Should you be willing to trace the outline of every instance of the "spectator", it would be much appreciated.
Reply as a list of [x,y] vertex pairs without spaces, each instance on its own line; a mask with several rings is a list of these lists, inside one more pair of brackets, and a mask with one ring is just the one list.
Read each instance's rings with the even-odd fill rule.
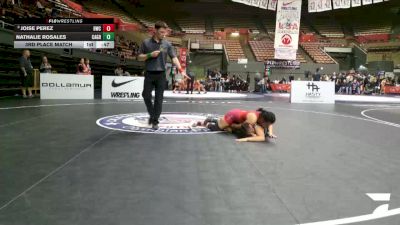
[[1,11],[0,18],[3,20],[7,19],[6,18],[7,13],[5,8],[2,8]]
[[121,66],[120,65],[118,66],[117,67],[114,72],[115,76],[123,76],[123,70]]
[[39,12],[44,13],[45,11],[45,9],[39,0],[37,2],[36,0],[36,5]]
[[91,67],[90,64],[90,60],[87,58],[84,59],[85,65],[87,69],[86,75],[91,75],[92,73]]
[[320,81],[321,79],[320,68],[317,68],[315,74],[313,76],[313,81]]
[[359,96],[360,92],[360,84],[358,80],[356,79],[354,79],[352,85],[352,94],[358,94]]
[[336,83],[337,81],[337,79],[336,72],[333,72],[333,74],[330,79],[331,81]]
[[87,67],[86,67],[84,58],[81,58],[79,63],[77,67],[77,74],[82,75],[87,73],[88,71]]
[[131,76],[131,74],[127,71],[126,70],[123,74],[123,76]]
[[45,73],[51,73],[52,66],[48,63],[48,60],[46,56],[43,56],[42,58],[42,62],[40,66],[40,72]]
[[6,5],[6,7],[12,9],[14,7],[15,3],[15,1],[13,0],[7,0]]
[[215,82],[215,91],[222,91],[221,88],[221,77],[222,77],[221,73],[217,70],[215,70],[215,78],[214,76]]
[[26,94],[26,90],[28,90],[29,98],[33,97],[31,88],[33,85],[33,67],[30,60],[30,51],[25,49],[22,53],[22,55],[19,59],[19,70],[21,82],[21,89],[23,97],[23,98],[27,98]]
[[258,84],[260,87],[261,93],[265,93],[266,91],[265,78],[262,78],[258,83]]

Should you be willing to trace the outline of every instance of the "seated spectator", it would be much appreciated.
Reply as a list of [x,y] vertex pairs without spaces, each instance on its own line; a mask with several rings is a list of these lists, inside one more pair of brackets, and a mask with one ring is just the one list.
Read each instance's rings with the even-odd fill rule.
[[15,5],[15,1],[13,0],[7,0],[6,5],[6,7],[12,9]]
[[91,67],[90,64],[90,60],[87,58],[85,58],[85,65],[87,68],[87,69],[86,75],[91,75],[92,73]]
[[88,70],[88,68],[86,67],[84,58],[81,58],[79,63],[77,67],[77,74],[82,75],[87,74]]
[[43,56],[42,58],[42,62],[40,66],[40,72],[43,73],[51,73],[52,66],[48,63],[48,60],[46,56]]
[[2,8],[1,11],[0,18],[3,20],[7,19],[6,18],[7,13],[5,8]]
[[39,10],[39,11],[43,11],[44,9],[44,8],[40,1],[36,1],[36,5]]
[[117,66],[117,67],[114,72],[115,74],[115,76],[123,76],[123,70],[121,66]]

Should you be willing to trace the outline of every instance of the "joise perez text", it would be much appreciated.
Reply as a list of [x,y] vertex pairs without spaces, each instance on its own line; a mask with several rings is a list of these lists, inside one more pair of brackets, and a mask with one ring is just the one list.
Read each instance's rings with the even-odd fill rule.
[[54,30],[54,26],[45,26],[41,25],[43,26],[20,26],[19,30],[20,29],[22,31],[52,31]]

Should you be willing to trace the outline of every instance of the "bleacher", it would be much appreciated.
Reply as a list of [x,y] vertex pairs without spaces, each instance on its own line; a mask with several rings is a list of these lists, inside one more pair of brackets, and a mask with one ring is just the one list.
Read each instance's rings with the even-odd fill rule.
[[262,25],[263,24],[265,29],[267,30],[268,34],[273,35],[275,35],[275,29],[276,25],[275,22],[275,18],[267,18],[262,21]]
[[204,40],[199,40],[199,44],[202,46],[206,45],[221,44],[224,46],[225,46],[225,48],[227,55],[229,61],[236,61],[241,58],[246,58],[243,50],[238,40],[210,40],[202,39]]
[[53,3],[56,8],[57,9],[58,9],[61,15],[59,16],[62,17],[67,18],[71,18],[78,17],[76,18],[82,17],[81,13],[75,10],[64,3],[60,0],[47,0],[48,2]]
[[336,63],[327,53],[323,51],[323,47],[341,47],[341,45],[336,43],[315,42],[314,42],[305,42],[300,44],[301,46],[309,55],[316,63],[327,64],[334,64]]
[[[274,58],[274,43],[271,41],[250,41],[249,44],[252,51],[255,56],[256,60],[262,62],[268,60],[273,60]],[[307,62],[304,56],[299,52],[297,52],[296,59],[298,61],[302,63],[306,63]]]
[[205,33],[205,20],[206,19],[198,17],[200,18],[191,17],[193,18],[185,18],[177,19],[176,21],[182,30],[184,32],[188,34],[201,34]]
[[357,36],[375,35],[382,34],[390,34],[391,32],[391,25],[387,24],[375,25],[370,25],[365,24],[361,25],[354,25],[353,29],[354,31],[354,35]]
[[108,1],[89,1],[84,3],[85,7],[86,7],[91,11],[95,13],[106,15],[112,17],[121,19],[123,22],[132,23],[137,23],[137,21],[132,17],[126,14],[122,11],[116,6],[110,2]]
[[138,17],[140,16],[136,17],[136,18],[144,27],[149,28],[153,28],[157,20],[158,19],[149,17],[143,16]]
[[241,46],[239,41],[229,40],[228,39],[225,43],[225,47],[228,57],[229,61],[237,61],[237,60],[242,58],[246,58],[243,50]]
[[320,34],[322,36],[329,38],[343,38],[344,36],[344,34],[341,25],[336,23],[335,21],[328,19],[324,19],[320,18],[315,20],[314,26]]
[[234,19],[227,17],[217,17],[213,19],[213,26],[215,31],[220,31],[225,29],[226,28],[244,28],[248,29],[257,30],[258,29],[253,18],[243,17],[238,17]]

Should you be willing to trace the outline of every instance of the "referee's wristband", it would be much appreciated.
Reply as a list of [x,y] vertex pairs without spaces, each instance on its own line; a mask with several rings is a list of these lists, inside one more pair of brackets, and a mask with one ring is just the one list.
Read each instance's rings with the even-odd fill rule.
[[152,54],[150,53],[148,53],[146,54],[147,58],[148,59],[152,58]]

